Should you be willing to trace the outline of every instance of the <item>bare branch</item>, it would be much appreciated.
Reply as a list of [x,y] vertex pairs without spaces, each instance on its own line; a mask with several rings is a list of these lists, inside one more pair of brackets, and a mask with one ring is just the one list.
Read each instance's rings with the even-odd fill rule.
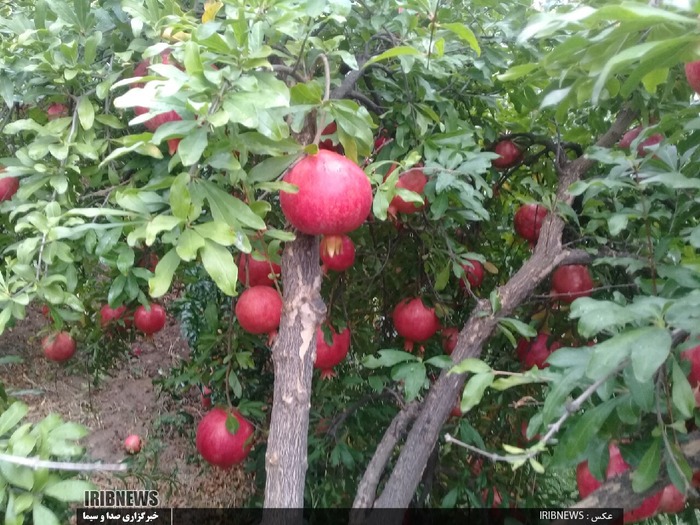
[[128,470],[128,464],[83,463],[51,461],[33,457],[22,457],[0,453],[0,461],[8,463],[30,467],[35,470],[41,468],[66,471],[124,471]]

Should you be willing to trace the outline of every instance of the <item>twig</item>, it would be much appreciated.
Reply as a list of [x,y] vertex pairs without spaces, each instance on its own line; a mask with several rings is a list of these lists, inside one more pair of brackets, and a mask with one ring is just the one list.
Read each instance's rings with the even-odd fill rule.
[[124,471],[128,470],[128,465],[124,464],[81,463],[69,462],[60,462],[38,459],[40,458],[29,458],[0,453],[0,461],[13,464],[31,467],[33,469],[46,468],[55,470],[72,471]]

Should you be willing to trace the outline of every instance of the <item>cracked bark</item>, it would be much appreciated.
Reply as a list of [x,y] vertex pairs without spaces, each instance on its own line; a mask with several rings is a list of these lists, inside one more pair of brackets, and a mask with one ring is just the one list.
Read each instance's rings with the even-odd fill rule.
[[[483,299],[479,301],[460,333],[452,358],[457,363],[468,357],[479,357],[483,346],[496,327],[499,319],[512,313],[558,265],[571,264],[588,259],[588,255],[582,251],[562,249],[561,240],[564,222],[558,215],[550,214],[542,226],[539,241],[532,256],[507,283],[497,290],[502,305],[500,311],[492,312],[489,302]],[[430,390],[410,431],[394,468],[381,494],[374,502],[374,508],[404,508],[408,506],[417,488],[431,452],[448,417],[454,401],[465,382],[467,375],[448,375],[445,370]],[[557,190],[557,199],[570,204],[572,197],[566,192],[570,185],[581,178],[594,164],[593,160],[581,157],[573,161],[561,160],[557,168],[560,178]],[[610,129],[596,142],[596,146],[609,147],[615,144],[636,117],[636,113],[626,107],[620,113]],[[385,469],[386,463],[380,465],[373,459],[369,467]],[[370,506],[372,502],[366,498],[355,503]]]

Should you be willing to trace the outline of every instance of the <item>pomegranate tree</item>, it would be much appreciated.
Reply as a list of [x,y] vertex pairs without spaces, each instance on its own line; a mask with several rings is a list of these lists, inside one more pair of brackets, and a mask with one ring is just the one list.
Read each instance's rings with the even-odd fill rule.
[[[219,408],[214,408],[204,416],[197,427],[196,436],[196,448],[205,460],[212,465],[225,469],[229,468],[244,461],[252,447],[253,425],[235,410],[229,411]],[[227,420],[230,416],[238,422],[236,432],[231,432],[227,426]]]
[[71,335],[68,332],[63,331],[47,335],[42,341],[42,349],[45,357],[51,361],[60,362],[66,361],[74,355],[76,350],[76,344]]
[[549,366],[546,360],[550,354],[563,346],[558,342],[554,342],[548,346],[548,341],[551,336],[548,333],[542,332],[535,337],[532,341],[521,339],[516,348],[516,352],[519,359],[523,366],[523,370],[529,370],[536,365],[540,370]]
[[557,268],[552,275],[552,294],[555,298],[568,303],[572,302],[577,298],[590,296],[592,292],[593,282],[587,266],[583,265],[565,265]]
[[442,346],[444,351],[447,355],[451,355],[456,347],[459,335],[459,329],[454,327],[449,327],[441,329]]
[[284,181],[298,187],[298,193],[280,192],[280,203],[282,211],[291,225],[303,233],[311,235],[339,235],[356,229],[365,221],[370,212],[373,198],[371,185],[369,179],[359,166],[347,158],[332,151],[320,150],[317,154],[306,156],[290,169],[284,177]]
[[396,306],[393,312],[393,319],[395,328],[399,335],[405,339],[405,343],[404,347],[406,351],[412,352],[415,342],[422,342],[427,340],[435,334],[440,327],[440,323],[434,309],[426,306],[420,298],[414,298],[412,299],[405,299]]
[[239,323],[243,329],[252,334],[274,334],[279,326],[283,304],[282,299],[278,291],[274,288],[267,286],[253,286],[244,291],[240,296],[235,307],[235,313]]
[[[396,188],[401,188],[409,190],[418,194],[423,195],[425,186],[428,180],[421,167],[419,166],[411,169],[400,175],[396,184]],[[426,205],[425,198],[422,204],[414,202],[408,202],[398,195],[393,198],[388,208],[388,212],[391,216],[395,217],[397,213],[411,214],[421,211]],[[398,165],[393,165],[391,169],[387,172],[386,179]]]
[[320,242],[320,257],[325,269],[340,272],[345,271],[353,265],[355,260],[355,247],[353,241],[346,235],[337,235],[333,236],[324,236]]
[[464,277],[460,279],[460,285],[462,289],[466,289],[467,285],[466,284],[467,281],[471,288],[475,289],[480,287],[483,281],[484,275],[484,269],[482,264],[476,260],[469,259],[468,264],[462,265],[462,267],[465,273],[466,281]]
[[689,85],[696,93],[700,94],[700,61],[696,61],[685,64],[685,73],[687,81]]
[[350,342],[350,332],[348,328],[343,329],[338,333],[330,326],[328,326],[332,340],[330,346],[325,337],[324,331],[320,326],[317,330],[316,337],[316,342],[317,346],[314,367],[321,370],[321,379],[327,379],[334,377],[336,373],[331,369],[344,360],[349,350]]
[[492,166],[497,169],[502,170],[511,168],[520,162],[523,157],[523,153],[517,145],[512,140],[501,140],[494,146],[494,153],[501,155],[497,158],[492,160]]
[[275,263],[266,258],[259,260],[248,254],[241,254],[237,260],[238,274],[239,282],[248,287],[257,286],[275,286],[275,280],[281,273],[281,266]]
[[165,326],[167,317],[165,309],[160,304],[150,304],[148,307],[141,305],[137,308],[134,314],[134,324],[136,328],[148,336],[149,336],[162,330]]
[[547,209],[537,204],[528,203],[521,206],[516,212],[514,218],[514,229],[518,235],[531,243],[535,244],[538,240],[541,228],[547,213]]

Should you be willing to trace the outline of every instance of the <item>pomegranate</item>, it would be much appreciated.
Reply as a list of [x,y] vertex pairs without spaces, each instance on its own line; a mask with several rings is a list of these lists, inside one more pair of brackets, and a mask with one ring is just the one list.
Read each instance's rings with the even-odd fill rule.
[[[182,120],[179,114],[173,110],[156,115],[142,124],[150,131],[154,132],[163,124],[167,122]],[[144,76],[148,74],[148,68],[150,64],[150,60],[146,59],[138,64],[134,70],[134,76]],[[164,64],[171,64],[170,54],[170,50],[166,50],[161,53],[161,62]],[[135,114],[138,116],[148,113],[150,109],[136,105],[134,109]],[[173,155],[172,146],[169,141],[169,150]],[[142,87],[144,84],[135,84],[135,87]],[[177,148],[177,143],[174,143],[175,151]],[[177,65],[178,69],[183,69],[181,66]],[[179,141],[179,139],[170,139]]]
[[336,235],[349,232],[359,227],[368,216],[372,205],[372,189],[369,179],[359,166],[342,155],[326,150],[320,150],[317,154],[306,156],[284,175],[284,182],[296,185],[299,189],[298,193],[280,192],[280,202],[283,213],[289,222],[302,233],[313,235]]
[[[234,465],[243,462],[248,455],[252,447],[253,425],[235,410],[229,411],[219,408],[214,408],[206,414],[199,424],[196,433],[196,445],[197,449],[204,459],[212,465],[227,469]],[[238,427],[235,433],[231,433],[226,426],[228,416],[234,417],[238,422]]]
[[552,294],[555,298],[568,303],[572,302],[577,298],[590,296],[592,292],[593,282],[587,266],[583,265],[565,265],[557,268],[552,275]]
[[47,116],[49,121],[64,117],[68,117],[68,107],[61,103],[52,103],[47,109]]
[[522,160],[523,154],[517,145],[512,140],[500,140],[494,148],[494,153],[500,154],[500,157],[492,160],[492,166],[497,169],[501,170],[510,168],[516,165]]
[[689,361],[691,365],[691,369],[687,378],[695,395],[696,405],[700,407],[700,346],[694,347],[681,353],[681,359]]
[[329,327],[332,339],[331,346],[326,342],[323,329],[319,327],[316,334],[316,342],[317,346],[314,367],[321,370],[321,379],[330,379],[336,375],[332,368],[342,362],[345,358],[349,350],[350,342],[350,332],[347,327],[338,333],[331,327]]
[[638,126],[626,132],[622,137],[618,143],[618,147],[625,149],[629,149],[632,143],[639,135],[642,131],[643,128],[640,126]]
[[268,286],[253,286],[244,291],[240,296],[235,307],[235,313],[242,328],[248,332],[254,334],[262,334],[275,332],[279,326],[283,304],[281,296],[277,290]]
[[212,404],[211,396],[212,390],[207,386],[203,386],[201,391],[200,398],[201,403],[203,408],[207,409],[211,408]]
[[268,259],[258,260],[251,255],[245,254],[241,254],[237,260],[238,272],[238,280],[245,286],[275,286],[275,278],[270,277],[271,273],[276,277],[280,275],[281,271],[280,265],[273,263]]
[[421,342],[425,341],[434,335],[440,327],[440,323],[434,309],[426,306],[420,298],[415,298],[411,299],[405,299],[396,306],[393,312],[393,319],[396,330],[400,336],[405,339],[404,349],[409,352],[413,351],[414,342]]
[[154,272],[156,267],[159,262],[159,258],[157,254],[153,252],[148,251],[143,254],[136,264],[139,267],[147,268],[149,271]]
[[450,415],[452,417],[458,418],[462,417],[463,414],[461,410],[461,399],[458,397],[457,401],[451,410]]
[[[407,171],[400,176],[396,184],[396,188],[401,188],[409,190],[422,195],[428,180],[420,166],[418,166]],[[425,198],[422,205],[412,202],[408,202],[396,194],[389,205],[388,211],[391,216],[395,217],[397,213],[411,214],[422,210],[426,206]],[[391,169],[387,172],[386,179],[398,165],[393,165]]]
[[649,147],[656,145],[662,142],[665,137],[661,134],[657,133],[648,137],[639,143],[637,147],[637,152],[638,156],[645,156],[649,151]]
[[[472,289],[478,288],[482,284],[484,276],[484,269],[482,265],[479,261],[469,259],[468,262],[472,264],[461,265],[465,272],[466,279]],[[464,277],[460,279],[460,287],[465,290],[467,287]]]
[[655,494],[644,499],[641,505],[634,509],[628,511],[623,514],[623,523],[632,523],[644,520],[653,516],[658,512],[658,508],[664,491],[662,489]]
[[125,438],[124,443],[124,447],[126,451],[130,454],[134,454],[138,453],[141,449],[142,445],[142,441],[140,437],[135,434],[131,434]]
[[68,360],[75,354],[76,348],[76,344],[74,340],[68,332],[62,331],[46,336],[42,341],[42,349],[46,358],[52,361],[59,362],[63,362]]
[[374,144],[374,153],[377,154],[385,145],[391,141],[391,140],[387,135],[381,134],[375,139]]
[[658,513],[677,513],[684,509],[686,500],[685,496],[672,484],[669,484],[663,489],[660,501],[658,507]]
[[700,61],[696,61],[685,64],[685,73],[687,81],[689,85],[695,92],[700,94]]
[[525,204],[516,211],[514,218],[514,229],[518,235],[531,243],[537,243],[541,228],[547,213],[547,209],[537,204]]
[[542,438],[541,434],[537,434],[531,438],[527,438],[527,430],[529,425],[528,421],[523,420],[521,423],[521,433],[525,444],[528,444],[533,442],[534,441],[538,441]]
[[[326,138],[328,139],[321,140],[318,145],[319,149],[327,150],[335,152],[342,155],[344,152],[344,147],[340,144],[335,145],[332,138]],[[322,138],[324,136],[331,135],[337,132],[337,125],[334,121],[327,126],[323,130],[321,134]]]
[[550,334],[542,332],[532,341],[521,339],[516,347],[516,351],[519,359],[523,366],[523,370],[529,370],[536,365],[540,370],[549,366],[546,360],[550,354],[562,346],[560,342],[554,342],[548,348],[548,341]]
[[441,329],[442,345],[443,349],[447,355],[451,355],[456,347],[459,335],[459,329],[454,327],[449,327]]
[[114,321],[118,321],[121,319],[123,319],[127,309],[126,304],[113,309],[106,303],[100,310],[100,324],[102,328],[106,327]]
[[49,304],[43,304],[41,308],[41,312],[43,316],[47,319],[50,319],[50,307],[47,305]]
[[160,304],[152,304],[147,308],[141,304],[134,313],[134,323],[137,328],[148,336],[158,332],[163,329],[166,323],[166,311]]
[[320,256],[324,266],[326,269],[341,272],[346,270],[353,265],[355,258],[355,247],[353,241],[346,235],[332,235],[323,237],[320,243]]
[[[15,194],[19,188],[19,179],[15,177],[4,177],[0,179],[0,202],[10,200]],[[0,166],[0,173],[6,171],[4,167]]]

